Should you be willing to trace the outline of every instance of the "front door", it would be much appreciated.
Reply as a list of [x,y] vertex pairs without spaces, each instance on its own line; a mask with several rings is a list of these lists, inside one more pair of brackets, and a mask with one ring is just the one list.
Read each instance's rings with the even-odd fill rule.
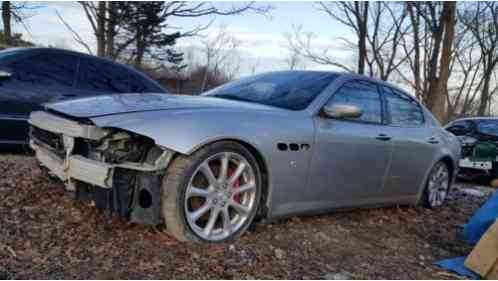
[[315,120],[316,136],[310,170],[310,178],[308,187],[313,197],[313,201],[319,202],[320,207],[336,207],[369,204],[377,197],[382,189],[387,175],[392,151],[390,136],[386,134],[383,119],[382,101],[376,84],[365,81],[351,81],[344,84],[332,97],[328,104],[344,104],[358,106],[363,112],[359,118],[351,119],[334,119],[318,116]]

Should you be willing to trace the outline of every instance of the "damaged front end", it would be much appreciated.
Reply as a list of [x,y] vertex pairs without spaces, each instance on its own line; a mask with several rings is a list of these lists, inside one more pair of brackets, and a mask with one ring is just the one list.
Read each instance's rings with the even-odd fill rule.
[[42,166],[47,168],[49,172],[64,182],[68,191],[72,192],[77,200],[93,202],[97,208],[105,210],[109,215],[116,211],[122,220],[151,225],[158,225],[161,221],[161,206],[160,197],[161,181],[167,167],[175,152],[158,146],[149,138],[121,130],[95,127],[89,120],[77,120],[56,114],[42,111],[32,112],[29,122],[31,126],[30,135],[30,146],[36,152],[36,156]]

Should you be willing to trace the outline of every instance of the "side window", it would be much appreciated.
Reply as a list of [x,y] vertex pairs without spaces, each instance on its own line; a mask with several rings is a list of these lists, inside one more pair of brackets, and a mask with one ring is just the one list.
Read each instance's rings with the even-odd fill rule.
[[357,120],[374,123],[381,123],[382,119],[381,100],[376,85],[372,83],[364,81],[352,81],[344,84],[333,96],[328,105],[339,104],[353,105],[360,108],[363,112],[361,117],[350,120]]
[[452,133],[457,136],[461,136],[466,135],[471,132],[474,131],[474,126],[473,122],[466,120],[458,120],[449,124],[446,128],[446,130]]
[[17,61],[8,66],[13,69],[16,79],[20,81],[46,85],[50,86],[61,85],[70,87],[74,85],[75,75],[77,66],[78,58],[75,56],[63,54],[40,54]]
[[457,126],[461,126],[465,129],[471,129],[471,123],[469,121],[465,120],[460,120],[453,122],[450,127]]
[[147,87],[145,81],[140,77],[137,74],[130,72],[130,92],[135,93],[142,93],[147,92]]
[[129,92],[129,85],[128,72],[126,69],[107,62],[94,59],[83,59],[82,57],[78,82],[78,87],[86,90],[107,93],[122,93]]
[[424,116],[422,110],[416,101],[403,93],[388,87],[383,87],[383,90],[386,101],[389,119],[388,123],[393,125],[400,126],[421,126],[424,122]]

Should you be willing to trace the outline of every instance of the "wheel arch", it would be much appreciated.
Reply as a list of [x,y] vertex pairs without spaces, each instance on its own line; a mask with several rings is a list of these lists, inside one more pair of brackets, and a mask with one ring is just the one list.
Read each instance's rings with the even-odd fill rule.
[[450,174],[450,179],[453,179],[455,174],[455,164],[453,160],[450,156],[446,155],[447,156],[443,156],[440,160],[439,159],[436,163],[440,161],[444,162],[447,166],[449,170]]
[[429,168],[426,173],[424,177],[424,179],[422,183],[422,187],[419,190],[415,204],[418,204],[422,200],[424,192],[426,188],[427,181],[430,174],[430,172],[436,163],[443,161],[447,166],[449,170],[450,174],[450,189],[453,182],[456,174],[456,166],[455,162],[451,156],[449,155],[444,155],[437,158],[436,159]]

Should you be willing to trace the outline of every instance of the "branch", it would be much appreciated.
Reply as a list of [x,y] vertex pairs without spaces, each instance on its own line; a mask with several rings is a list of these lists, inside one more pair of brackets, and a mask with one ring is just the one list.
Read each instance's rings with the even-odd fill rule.
[[57,10],[56,9],[56,14],[59,19],[70,32],[72,33],[73,37],[74,40],[81,45],[87,50],[89,54],[94,54],[89,46],[73,28],[65,21]]

